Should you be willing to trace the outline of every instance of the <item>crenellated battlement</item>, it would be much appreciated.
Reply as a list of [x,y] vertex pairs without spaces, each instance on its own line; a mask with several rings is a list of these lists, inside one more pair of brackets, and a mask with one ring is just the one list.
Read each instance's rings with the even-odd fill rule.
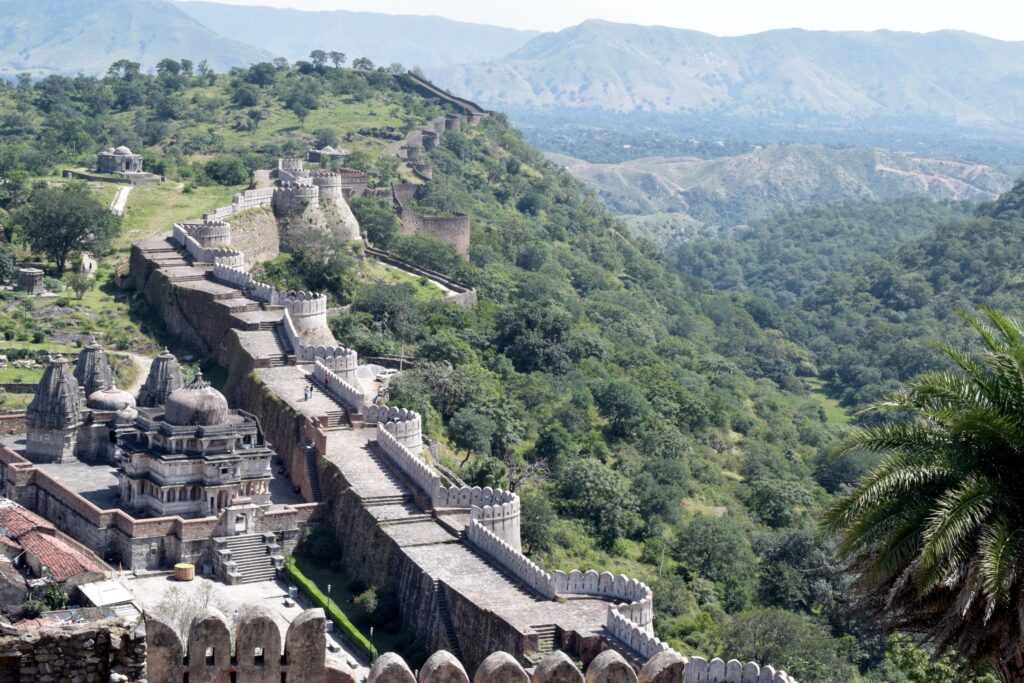
[[334,199],[343,198],[344,194],[345,183],[341,174],[335,173],[325,170],[317,170],[310,173],[310,178],[315,186],[319,187],[319,197],[322,199]]
[[354,683],[355,679],[351,671],[338,665],[329,665],[326,661],[327,646],[325,633],[326,619],[322,609],[310,609],[303,612],[290,623],[282,642],[281,632],[270,611],[260,605],[255,605],[238,620],[233,640],[228,621],[221,612],[208,607],[205,613],[194,618],[184,643],[172,626],[154,615],[146,619],[147,672],[149,683],[171,683],[236,680],[249,682],[266,681],[300,681],[304,683]]
[[309,330],[327,327],[327,306],[328,300],[325,294],[301,291],[289,291],[279,297],[278,303],[286,308],[290,315],[292,321],[300,334]]

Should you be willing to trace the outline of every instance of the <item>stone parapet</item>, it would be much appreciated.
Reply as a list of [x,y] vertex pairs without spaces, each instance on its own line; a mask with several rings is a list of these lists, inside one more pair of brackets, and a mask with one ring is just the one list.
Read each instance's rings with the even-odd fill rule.
[[514,576],[522,583],[530,587],[539,594],[552,600],[556,595],[553,588],[551,575],[527,558],[518,550],[500,538],[477,520],[473,519],[468,526],[467,538],[475,548]]
[[357,389],[343,378],[340,374],[331,369],[322,359],[317,358],[314,363],[313,377],[324,386],[329,393],[349,408],[357,412],[362,412],[365,408],[367,401],[365,393]]
[[151,616],[146,619],[146,640],[148,655],[148,683],[209,682],[235,680],[256,683],[288,681],[307,683],[356,683],[351,671],[326,663],[326,619],[322,609],[307,609],[290,623],[283,640],[278,626],[272,614],[263,606],[255,605],[242,616],[234,629],[234,640],[226,616],[211,608],[194,618],[184,641],[167,621]]
[[[377,442],[382,451],[387,454],[391,462],[432,499],[436,490],[440,485],[440,478],[424,460],[415,454],[382,425],[378,424],[377,433]],[[387,423],[393,425],[398,423]]]
[[364,421],[368,424],[377,424],[392,435],[405,447],[414,453],[420,453],[422,446],[422,419],[418,413],[404,408],[372,405],[367,407]]

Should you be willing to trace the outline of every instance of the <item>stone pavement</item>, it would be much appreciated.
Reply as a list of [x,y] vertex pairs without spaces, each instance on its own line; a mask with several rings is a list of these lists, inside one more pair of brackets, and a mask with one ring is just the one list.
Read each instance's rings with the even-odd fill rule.
[[[355,494],[363,500],[369,510],[379,521],[381,527],[426,574],[441,581],[476,604],[498,615],[521,630],[528,632],[535,626],[556,624],[564,630],[585,634],[602,632],[607,616],[607,602],[599,599],[574,599],[562,602],[549,600],[533,593],[477,554],[467,542],[462,541],[413,502],[395,503],[396,498],[409,497],[410,490],[398,475],[387,466],[385,455],[375,447],[376,428],[327,430],[327,460],[338,467]],[[457,522],[463,518],[453,517],[451,521]]]
[[[305,608],[313,607],[301,594],[291,606],[283,604],[287,591],[284,584],[277,581],[263,581],[232,586],[201,576],[189,582],[176,581],[171,574],[161,573],[137,577],[125,576],[120,580],[133,595],[141,608],[147,610],[159,605],[168,591],[175,588],[188,594],[197,593],[210,597],[211,605],[221,610],[230,621],[236,613],[256,604],[266,607],[270,611],[282,634],[282,644],[289,625]],[[357,680],[365,680],[368,673],[368,663],[360,652],[344,638],[329,632],[327,662],[339,662],[354,670]]]

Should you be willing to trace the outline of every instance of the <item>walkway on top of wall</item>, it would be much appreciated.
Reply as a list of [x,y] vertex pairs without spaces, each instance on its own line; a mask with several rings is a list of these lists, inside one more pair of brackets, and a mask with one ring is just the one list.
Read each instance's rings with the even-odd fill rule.
[[[333,429],[325,431],[328,448],[324,458],[340,471],[351,488],[378,522],[382,531],[392,538],[402,551],[428,575],[442,581],[452,589],[482,608],[492,612],[524,632],[532,632],[532,625],[555,624],[564,630],[588,635],[603,632],[607,614],[608,601],[586,598],[560,602],[549,600],[536,595],[513,580],[471,549],[469,545],[413,502],[413,492],[386,463],[386,456],[375,446],[376,426],[356,429]],[[302,400],[300,387],[305,377],[304,369],[296,366],[257,369],[256,374],[269,390],[302,414],[314,419],[333,407],[316,391],[309,401]]]

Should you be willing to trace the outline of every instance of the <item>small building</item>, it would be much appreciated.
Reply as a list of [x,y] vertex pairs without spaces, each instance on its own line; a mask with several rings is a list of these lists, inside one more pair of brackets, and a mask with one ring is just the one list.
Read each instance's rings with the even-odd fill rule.
[[315,163],[325,163],[331,161],[336,161],[342,164],[347,157],[351,154],[349,150],[342,148],[336,148],[329,145],[317,150],[309,150],[307,153],[307,161]]
[[115,148],[109,148],[97,154],[97,172],[108,174],[130,174],[143,172],[143,160],[142,155],[133,153],[128,147],[123,145]]
[[89,556],[57,537],[38,530],[33,530],[19,539],[19,543],[25,551],[24,559],[34,575],[63,584],[73,580],[77,583],[83,583],[105,578],[107,568]]
[[37,295],[45,293],[45,288],[43,284],[44,273],[41,269],[35,268],[19,268],[16,273],[15,290],[33,295]]

